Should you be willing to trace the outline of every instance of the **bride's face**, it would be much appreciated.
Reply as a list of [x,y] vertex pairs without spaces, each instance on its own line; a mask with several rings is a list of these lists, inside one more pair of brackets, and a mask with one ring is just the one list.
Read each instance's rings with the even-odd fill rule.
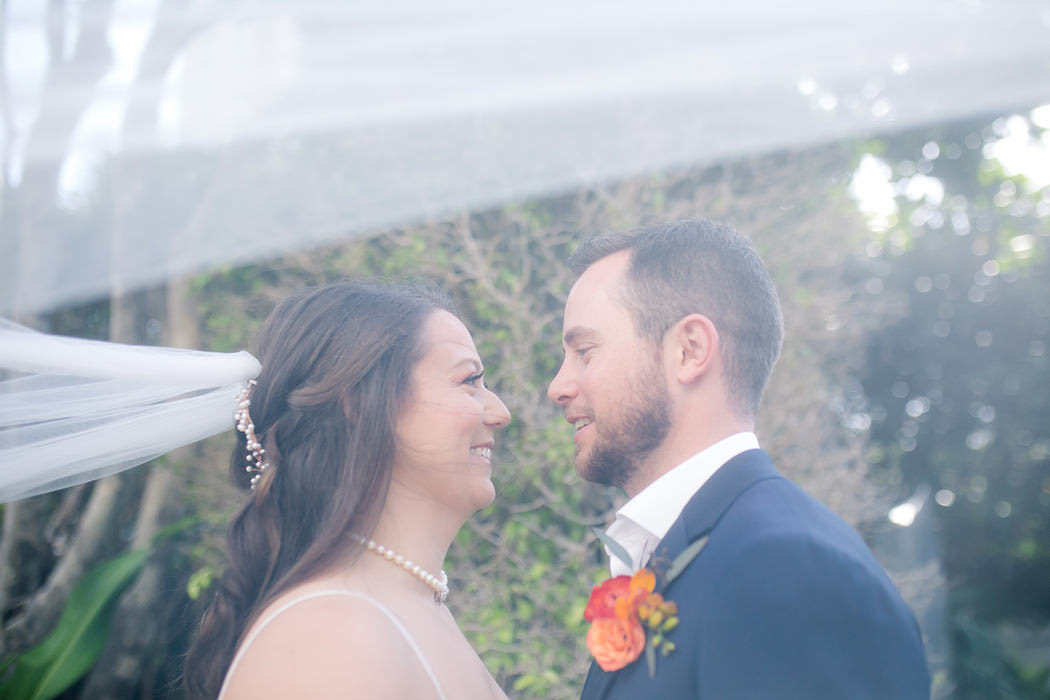
[[492,465],[491,461],[495,432],[509,423],[510,415],[498,397],[484,386],[482,375],[483,367],[471,336],[460,320],[446,311],[438,310],[429,316],[424,326],[422,339],[424,354],[413,370],[409,393],[397,421],[397,452],[392,476],[394,483],[420,499],[440,503],[466,515],[491,503],[496,494],[491,479]]

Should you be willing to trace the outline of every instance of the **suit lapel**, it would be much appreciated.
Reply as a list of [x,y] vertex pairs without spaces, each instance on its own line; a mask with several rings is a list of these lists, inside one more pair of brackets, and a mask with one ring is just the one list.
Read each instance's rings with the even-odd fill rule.
[[581,695],[581,700],[603,700],[605,697],[610,686],[611,681],[615,676],[617,672],[604,672],[596,663],[592,661]]
[[658,563],[666,566],[690,544],[711,531],[735,500],[745,491],[757,482],[780,476],[765,451],[756,449],[746,451],[734,457],[716,471],[708,481],[690,500],[658,546],[651,561],[651,566]]

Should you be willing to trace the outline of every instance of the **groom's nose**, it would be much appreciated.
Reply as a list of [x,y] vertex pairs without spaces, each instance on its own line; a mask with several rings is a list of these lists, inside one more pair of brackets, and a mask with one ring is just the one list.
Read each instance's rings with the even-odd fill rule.
[[567,363],[563,361],[561,366],[549,385],[547,391],[547,395],[549,399],[556,404],[563,406],[567,404],[573,399],[577,392],[575,381],[570,377],[566,367]]

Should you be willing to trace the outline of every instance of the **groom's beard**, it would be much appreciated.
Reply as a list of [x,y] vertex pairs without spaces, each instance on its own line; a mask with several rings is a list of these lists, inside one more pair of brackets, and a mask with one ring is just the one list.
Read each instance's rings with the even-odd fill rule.
[[591,452],[576,466],[579,472],[587,481],[623,488],[636,473],[641,462],[663,443],[671,427],[668,393],[660,362],[656,361],[629,383],[629,393],[616,416],[601,418],[595,421],[597,430]]

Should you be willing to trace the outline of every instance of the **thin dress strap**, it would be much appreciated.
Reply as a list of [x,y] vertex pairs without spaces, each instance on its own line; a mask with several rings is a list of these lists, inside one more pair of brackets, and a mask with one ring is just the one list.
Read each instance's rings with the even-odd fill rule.
[[419,647],[399,619],[385,606],[369,596],[357,592],[337,589],[329,589],[307,593],[284,602],[270,613],[257,624],[241,646],[230,665],[219,693],[218,700],[222,700],[228,683],[247,649],[258,635],[278,616],[295,605],[318,597],[342,595],[358,598],[369,603],[386,616],[409,644],[431,681],[440,700],[447,700],[434,673]]

